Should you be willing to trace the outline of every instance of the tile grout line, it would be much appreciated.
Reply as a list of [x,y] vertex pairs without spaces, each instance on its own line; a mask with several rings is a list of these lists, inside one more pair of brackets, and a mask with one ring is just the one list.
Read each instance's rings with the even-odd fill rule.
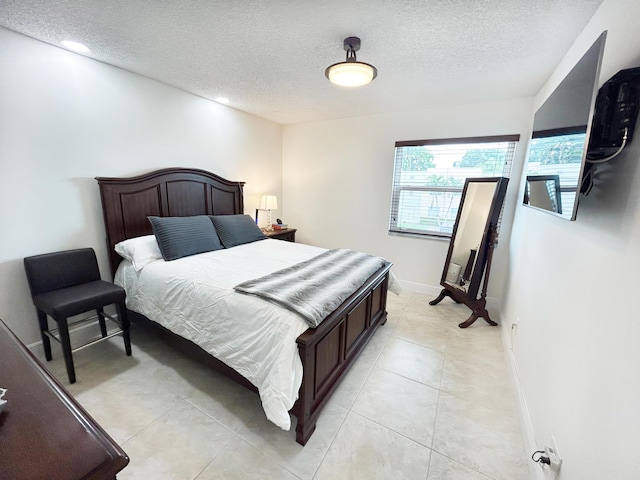
[[[429,475],[431,468],[431,464],[433,457],[433,451],[445,457],[451,461],[465,467],[482,476],[487,478],[487,480],[498,480],[494,477],[487,474],[448,455],[435,449],[434,446],[438,421],[438,416],[440,412],[440,402],[443,394],[445,394],[480,407],[485,407],[481,405],[439,388],[438,399],[436,410],[436,420],[434,426],[434,432],[432,438],[431,450],[432,454],[429,463],[429,468],[428,475]],[[447,341],[446,343],[442,374],[444,374],[445,363],[447,359],[447,352],[449,349],[449,341],[451,337],[451,333],[456,330],[452,328],[447,335]],[[442,378],[441,380],[441,388],[442,386]],[[427,480],[429,479],[427,475]]]
[[357,400],[363,389],[372,372],[376,365],[378,359],[382,351],[386,345],[391,335],[390,334],[372,364],[371,368],[367,374],[366,377],[360,386],[357,393],[354,398],[350,406],[346,409],[347,413],[329,442],[328,446],[312,476],[312,480],[316,478],[318,472],[322,466],[334,442],[340,431],[343,427],[349,413],[358,414],[352,411],[353,406]]

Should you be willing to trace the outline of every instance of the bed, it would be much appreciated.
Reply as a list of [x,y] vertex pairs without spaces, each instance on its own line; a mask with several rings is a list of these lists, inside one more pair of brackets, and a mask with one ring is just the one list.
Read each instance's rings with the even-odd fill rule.
[[[294,350],[297,345],[301,375],[300,386],[291,413],[297,418],[296,441],[304,446],[313,433],[322,408],[378,327],[387,321],[386,303],[391,263],[386,262],[372,274],[315,328],[301,328],[295,314],[283,307],[278,307],[284,323],[293,325],[287,334]],[[244,213],[243,190],[244,182],[229,181],[204,170],[181,168],[168,168],[129,178],[97,178],[100,190],[112,275],[125,285],[132,280],[131,268],[114,249],[116,245],[126,240],[152,234],[152,229],[148,217],[185,217],[201,215],[236,215]],[[209,352],[217,351],[185,329],[176,328],[160,318],[148,318],[134,302],[129,304],[131,320],[151,326],[182,349],[212,365],[235,380],[256,391],[255,379],[248,380],[247,371],[240,368],[234,369]],[[237,246],[224,252],[198,255],[192,266],[205,263],[203,259],[216,265],[224,256],[242,258],[249,249],[258,248],[257,255],[270,256],[273,249],[276,265],[281,251],[288,245],[297,248],[298,259],[313,257],[320,249],[271,239],[258,242],[253,246]],[[158,262],[141,270],[150,278],[158,270],[176,262]],[[162,309],[146,310],[150,317],[161,316]],[[257,298],[250,301],[265,302]]]

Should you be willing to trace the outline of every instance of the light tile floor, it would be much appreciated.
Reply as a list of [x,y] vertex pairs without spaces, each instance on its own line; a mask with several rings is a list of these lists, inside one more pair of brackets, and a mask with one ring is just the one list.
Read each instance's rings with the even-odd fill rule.
[[[522,480],[531,478],[531,462],[524,448],[516,407],[514,390],[499,330],[480,320],[464,331],[456,325],[469,316],[469,310],[446,299],[435,307],[427,305],[433,296],[405,292],[399,296],[389,293],[388,320],[378,331],[325,408],[314,433],[305,447],[296,444],[294,431],[284,432],[265,419],[258,396],[164,344],[160,339],[143,329],[132,327],[133,356],[126,358],[120,337],[74,354],[78,383],[69,386],[60,352],[54,352],[54,360],[45,364],[130,456],[130,465],[118,475],[118,479],[179,479],[189,480],[234,479],[335,480],[339,479]],[[40,347],[35,353],[42,356]]]

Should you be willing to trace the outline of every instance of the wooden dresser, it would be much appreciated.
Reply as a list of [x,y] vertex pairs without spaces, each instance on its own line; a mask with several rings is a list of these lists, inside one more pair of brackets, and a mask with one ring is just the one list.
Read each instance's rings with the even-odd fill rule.
[[3,399],[8,401],[0,415],[0,479],[6,480],[103,479],[115,479],[117,473],[127,465],[129,460],[125,453],[53,377],[45,370],[39,362],[0,319],[0,387],[8,389]]

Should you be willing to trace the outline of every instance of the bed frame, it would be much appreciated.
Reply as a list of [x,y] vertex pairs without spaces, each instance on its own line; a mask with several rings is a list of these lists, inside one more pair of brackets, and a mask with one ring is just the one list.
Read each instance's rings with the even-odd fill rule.
[[[114,251],[114,245],[123,240],[153,233],[147,216],[178,216],[240,214],[244,213],[243,192],[244,182],[229,181],[204,170],[181,168],[168,168],[129,178],[97,178],[101,195],[111,271],[114,275],[122,258]],[[386,305],[389,270],[391,265],[387,264],[376,272],[355,292],[316,328],[307,330],[296,339],[303,366],[303,379],[298,398],[291,412],[297,417],[296,441],[304,446],[314,431],[320,411],[374,333],[378,326],[385,323],[387,318]],[[130,318],[134,321],[152,324],[167,337],[171,338],[178,347],[201,359],[244,385],[256,390],[246,379],[193,343],[172,333],[136,312],[130,312]]]

